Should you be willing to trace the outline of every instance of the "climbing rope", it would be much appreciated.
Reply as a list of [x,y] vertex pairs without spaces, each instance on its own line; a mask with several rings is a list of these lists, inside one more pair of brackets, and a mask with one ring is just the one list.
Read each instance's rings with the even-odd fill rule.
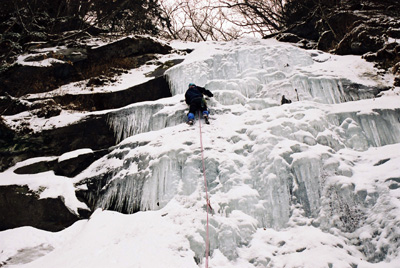
[[201,122],[200,117],[200,110],[199,113],[199,123],[200,135],[200,139],[201,155],[202,159],[203,175],[205,188],[206,198],[207,215],[206,232],[206,247],[205,258],[206,256],[205,263],[205,268],[208,268],[209,245],[209,207],[211,207],[210,202],[208,198],[208,195],[207,182],[205,174],[205,167],[204,154],[202,138]]

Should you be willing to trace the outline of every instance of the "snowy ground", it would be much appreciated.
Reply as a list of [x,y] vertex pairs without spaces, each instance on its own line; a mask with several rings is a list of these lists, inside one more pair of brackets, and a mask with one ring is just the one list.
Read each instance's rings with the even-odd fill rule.
[[[199,134],[201,126],[208,186],[213,211],[210,217],[210,267],[307,267],[312,268],[325,267],[390,268],[399,267],[400,203],[400,88],[393,88],[374,98],[369,89],[391,85],[391,76],[379,77],[372,65],[355,56],[336,56],[316,51],[307,51],[272,40],[245,39],[226,43],[172,44],[176,46],[196,46],[196,50],[180,64],[167,72],[175,96],[155,102],[138,103],[110,112],[110,122],[121,142],[110,154],[100,159],[72,180],[46,172],[44,181],[38,182],[34,175],[18,175],[13,172],[17,167],[43,159],[30,159],[0,174],[0,184],[27,184],[33,191],[43,186],[42,198],[63,195],[68,206],[74,211],[86,206],[75,198],[73,184],[106,173],[110,180],[101,204],[106,209],[111,199],[130,198],[132,204],[138,204],[142,211],[129,216],[98,208],[89,220],[80,221],[65,230],[55,233],[24,227],[0,232],[0,262],[6,267],[204,267],[206,215]],[[211,125],[199,125],[199,119],[192,128],[183,123],[188,108],[182,101],[184,92],[189,82],[205,86],[215,94],[208,102],[211,112]],[[33,129],[41,129],[50,122],[34,120],[31,125]],[[294,102],[289,105],[280,106],[280,98],[283,94]],[[85,115],[61,114],[70,122]],[[15,120],[27,114],[5,118],[9,124]],[[359,89],[357,96],[347,90],[355,87]],[[133,80],[137,77],[133,70],[130,77],[120,78]],[[137,181],[143,182],[142,189],[135,185]]]

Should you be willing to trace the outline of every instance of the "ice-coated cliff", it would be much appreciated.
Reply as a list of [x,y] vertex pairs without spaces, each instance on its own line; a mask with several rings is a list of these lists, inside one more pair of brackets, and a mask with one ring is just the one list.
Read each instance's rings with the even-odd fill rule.
[[[22,267],[55,267],[68,259],[81,261],[65,263],[63,267],[77,267],[71,263],[79,263],[84,267],[204,267],[206,206],[200,143],[200,126],[203,141],[207,183],[212,211],[210,218],[210,267],[359,267],[396,267],[400,261],[400,104],[399,89],[388,90],[388,78],[380,77],[372,65],[355,56],[340,57],[316,51],[306,51],[291,45],[269,40],[248,39],[224,43],[205,43],[200,45],[180,64],[166,72],[174,96],[155,102],[138,103],[111,112],[107,119],[120,144],[73,180],[77,187],[86,187],[86,183],[100,181],[90,194],[100,197],[96,211],[88,222],[76,224],[66,232],[82,235],[72,241],[67,239],[48,255]],[[211,114],[211,125],[206,125],[200,120],[190,127],[185,124],[187,109],[183,96],[189,82],[206,87],[215,94],[208,102]],[[291,104],[279,105],[282,94],[292,100]],[[81,254],[73,247],[86,245]],[[100,210],[111,209],[131,215]],[[94,251],[99,255],[83,258]],[[155,261],[158,253],[163,261]]]

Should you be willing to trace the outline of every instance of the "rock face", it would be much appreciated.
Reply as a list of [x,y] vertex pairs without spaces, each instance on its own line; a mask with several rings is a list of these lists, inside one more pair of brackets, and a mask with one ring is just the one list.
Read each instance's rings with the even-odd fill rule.
[[65,207],[63,200],[60,197],[55,199],[48,198],[40,200],[37,194],[29,190],[27,186],[8,185],[10,186],[0,186],[0,231],[23,226],[30,226],[41,229],[51,231],[59,231],[69,226],[79,219],[89,216],[87,212],[82,211],[83,216],[76,215]]
[[[59,231],[69,226],[76,221],[80,219],[88,218],[91,214],[90,210],[78,209],[79,216],[67,208],[62,197],[40,199],[40,192],[44,190],[39,188],[39,192],[33,192],[25,185],[9,185],[5,186],[0,186],[0,231],[23,226],[31,226],[50,231]],[[106,154],[109,150],[101,150],[82,154],[62,160],[58,159],[46,161],[41,161],[15,169],[13,173],[20,174],[38,174],[52,170],[57,175],[69,177],[73,177],[80,173],[96,160]]]
[[157,42],[150,38],[130,38],[128,37],[110,44],[94,49],[88,49],[88,59],[92,62],[107,62],[116,58],[123,58],[140,55],[148,54],[153,53],[162,54],[166,54],[171,51],[171,47]]
[[346,1],[337,1],[337,4],[324,12],[321,19],[317,19],[313,17],[277,36],[280,41],[297,43],[300,47],[307,48],[314,48],[341,55],[349,55],[347,54],[362,55],[368,61],[375,62],[379,67],[390,71],[396,64],[400,62],[399,43],[396,39],[400,38],[400,7],[397,1],[388,0],[382,1],[363,1],[361,2],[348,0]]
[[94,150],[99,150],[106,149],[115,144],[114,133],[110,130],[106,120],[106,115],[99,115],[95,116],[90,116],[74,124],[59,128],[43,131],[39,133],[30,133],[26,134],[14,133],[14,136],[3,141],[0,144],[2,148],[2,153],[0,156],[0,170],[2,171],[18,162],[32,157],[45,156],[56,156],[71,151],[82,148],[90,148]]
[[63,106],[71,107],[72,106],[79,110],[94,111],[109,109],[119,108],[136,102],[156,100],[161,98],[170,97],[171,95],[168,83],[164,77],[160,76],[145,83],[131,87],[125,90],[121,91],[106,93],[83,94],[75,95],[69,94],[58,96],[53,98],[55,102]]
[[57,161],[55,160],[51,161],[42,161],[38,162],[18,168],[14,171],[14,173],[19,174],[36,174],[48,171],[53,170],[55,165]]
[[96,160],[103,156],[110,151],[105,149],[93,152],[82,154],[72,158],[61,161],[60,160],[56,162],[53,169],[56,175],[64,176],[69,177],[74,177],[87,168],[91,164]]
[[[153,54],[166,54],[171,51],[171,47],[157,42],[150,38],[137,37],[139,38],[128,38],[97,48],[81,47],[58,51],[50,54],[40,55],[33,59],[25,59],[25,61],[31,61],[43,59],[50,59],[54,62],[48,66],[27,66],[15,65],[0,75],[0,95],[5,95],[6,92],[12,96],[19,97],[29,93],[37,93],[50,91],[64,84],[91,78],[106,73],[115,73],[115,68],[127,68],[129,69],[138,67],[147,61],[150,56],[143,56]],[[80,55],[79,57],[73,55]]]
[[[136,102],[149,101],[171,96],[169,86],[163,75],[165,70],[181,62],[177,61],[161,66],[149,76],[154,78],[145,83],[133,86],[124,90],[113,92],[100,92],[88,94],[66,94],[42,99],[32,98],[23,100],[18,97],[24,94],[48,91],[60,85],[90,77],[92,81],[98,79],[97,75],[113,68],[124,67],[118,71],[137,67],[154,58],[150,53],[163,54],[170,52],[171,48],[150,38],[136,37],[138,38],[126,38],[98,48],[86,48],[67,49],[52,57],[65,60],[64,62],[53,64],[47,67],[23,66],[16,65],[0,75],[0,109],[1,115],[13,115],[25,111],[42,118],[49,118],[60,114],[63,109],[79,111],[95,111],[119,108]],[[72,150],[83,148],[90,148],[96,151],[106,149],[116,143],[114,135],[106,123],[107,114],[86,117],[84,120],[68,126],[34,133],[21,122],[18,132],[10,130],[4,123],[0,121],[0,148],[2,152],[0,156],[0,172],[20,161],[31,157],[44,156],[56,156]],[[80,56],[75,56],[78,51]]]
[[[156,59],[156,54],[165,54],[170,52],[171,48],[150,38],[134,37],[136,38],[126,38],[98,48],[81,47],[62,49],[56,52],[40,53],[24,60],[28,62],[42,61],[51,58],[57,62],[44,67],[15,65],[0,75],[0,115],[15,115],[22,112],[45,119],[59,115],[63,110],[84,111],[96,111],[119,108],[136,102],[149,101],[171,96],[169,86],[163,75],[165,70],[181,62],[176,60],[163,63],[150,75],[151,79],[147,82],[114,92],[99,92],[87,94],[67,94],[40,98],[19,98],[29,93],[48,92],[62,85],[75,81],[88,80],[86,87],[100,86],[111,81],[113,76],[120,74],[126,70],[139,67],[149,61]],[[116,139],[107,122],[108,114],[104,112],[89,115],[74,123],[61,127],[34,132],[28,123],[21,121],[15,129],[11,129],[0,116],[0,171],[1,172],[21,161],[32,157],[51,156],[50,160],[46,160],[23,166],[13,170],[17,174],[38,174],[52,170],[57,175],[73,178],[89,166],[95,161],[109,152],[109,148],[116,144]],[[32,192],[27,185],[0,186],[0,231],[21,226],[30,226],[50,231],[59,231],[69,226],[77,220],[90,217],[91,212],[86,210],[78,210],[78,215],[67,208],[62,197],[39,199],[40,191]],[[65,158],[60,155],[84,148],[89,150]],[[77,198],[91,206],[87,196],[77,191]]]
[[[0,172],[16,163],[31,157],[46,156],[56,156],[66,152],[82,148],[90,148],[94,150],[100,150],[105,149],[116,144],[114,136],[107,123],[107,114],[102,115],[89,116],[82,120],[74,124],[59,128],[43,131],[39,133],[30,133],[29,129],[25,130],[20,126],[22,128],[20,132],[15,132],[9,129],[4,123],[0,123],[1,134],[0,132],[0,147],[2,152],[0,155]],[[171,96],[168,83],[163,76],[153,79],[143,84],[137,85],[122,91],[107,93],[86,94],[74,95],[68,94],[47,100],[52,105],[44,105],[38,109],[31,111],[39,117],[50,117],[58,114],[62,111],[60,107],[72,107],[76,110],[89,111],[95,111],[107,109],[119,108],[136,102],[154,100]],[[36,106],[29,104],[24,107],[28,110]],[[36,102],[46,102],[46,100],[34,101]]]
[[106,148],[105,150],[93,151],[85,153],[63,160],[58,159],[50,161],[41,161],[15,169],[13,173],[20,174],[36,174],[53,170],[56,175],[70,177],[74,177],[85,169],[96,160],[103,156],[109,152]]

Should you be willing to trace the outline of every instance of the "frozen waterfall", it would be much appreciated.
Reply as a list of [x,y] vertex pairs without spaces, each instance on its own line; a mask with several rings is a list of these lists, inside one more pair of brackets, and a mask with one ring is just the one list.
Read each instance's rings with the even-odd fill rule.
[[[398,257],[400,218],[391,210],[391,221],[382,221],[386,204],[396,202],[390,197],[394,192],[387,187],[389,177],[374,177],[382,166],[395,166],[400,160],[396,150],[400,150],[400,106],[389,108],[375,96],[383,89],[383,81],[367,79],[376,72],[372,66],[358,58],[343,58],[318,51],[308,51],[274,41],[251,39],[226,43],[209,43],[188,55],[185,62],[166,71],[173,97],[154,102],[138,103],[112,112],[108,119],[119,143],[112,152],[93,164],[88,171],[82,174],[82,181],[101,181],[88,190],[88,194],[101,197],[96,207],[128,213],[150,210],[165,210],[171,220],[191,228],[183,230],[197,261],[202,263],[204,256],[204,216],[204,194],[202,181],[198,126],[189,127],[184,124],[187,110],[183,95],[189,82],[204,86],[215,94],[208,102],[211,113],[211,125],[202,127],[205,150],[206,174],[213,210],[211,221],[211,251],[214,258],[225,258],[231,262],[249,260],[245,267],[282,267],[271,255],[265,256],[256,252],[257,243],[268,252],[292,256],[312,250],[313,246],[302,241],[296,241],[302,247],[296,252],[281,252],[290,239],[272,240],[276,231],[287,237],[291,229],[306,229],[321,239],[319,246],[334,243],[334,250],[347,261],[347,266],[343,265],[341,259],[320,260],[315,266],[305,265],[300,267],[357,267],[357,264],[373,263]],[[168,209],[173,204],[180,207],[182,215],[188,211],[189,218],[173,218],[174,212]],[[282,94],[294,102],[289,105],[279,105]],[[363,173],[362,165],[367,165],[371,173]],[[385,237],[379,236],[380,232],[387,232]],[[377,162],[387,159],[382,165]]]

